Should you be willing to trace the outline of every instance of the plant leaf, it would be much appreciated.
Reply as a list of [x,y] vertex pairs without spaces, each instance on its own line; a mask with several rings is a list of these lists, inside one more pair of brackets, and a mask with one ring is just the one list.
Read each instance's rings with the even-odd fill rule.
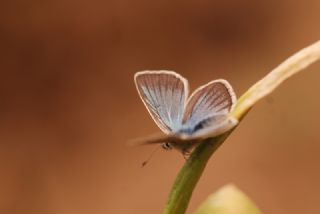
[[241,96],[236,105],[233,112],[231,112],[231,116],[236,118],[241,119],[250,108],[257,102],[261,99],[269,94],[279,86],[279,85],[290,77],[299,72],[316,61],[320,59],[320,41],[319,41],[301,50],[286,60],[268,74],[262,79],[255,84],[245,93]]
[[231,184],[225,186],[220,189],[215,193],[209,196],[200,206],[194,214],[263,214],[248,197],[235,186]]

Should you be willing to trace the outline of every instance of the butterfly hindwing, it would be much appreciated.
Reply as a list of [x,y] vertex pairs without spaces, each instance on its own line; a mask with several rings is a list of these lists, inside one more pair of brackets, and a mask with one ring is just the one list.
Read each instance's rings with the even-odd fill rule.
[[217,136],[226,132],[234,127],[238,124],[238,120],[230,116],[223,113],[224,114],[217,114],[212,116],[201,122],[199,122],[203,124],[201,128],[202,129],[195,129],[194,133],[188,138],[192,139],[205,139],[205,138]]
[[205,85],[198,88],[190,97],[187,102],[183,118],[183,126],[188,127],[195,132],[201,131],[197,133],[193,133],[194,137],[198,136],[200,132],[203,133],[208,134],[209,130],[212,132],[212,135],[217,135],[219,130],[223,130],[226,125],[234,124],[234,120],[230,121],[229,112],[233,109],[236,99],[234,92],[230,84],[225,80],[214,80]]
[[142,100],[149,112],[152,117],[156,123],[163,132],[167,134],[172,133],[173,131],[181,126],[183,114],[183,110],[185,105],[188,94],[188,84],[187,80],[178,74],[174,72],[170,71],[142,71],[135,74],[135,83],[140,96]]

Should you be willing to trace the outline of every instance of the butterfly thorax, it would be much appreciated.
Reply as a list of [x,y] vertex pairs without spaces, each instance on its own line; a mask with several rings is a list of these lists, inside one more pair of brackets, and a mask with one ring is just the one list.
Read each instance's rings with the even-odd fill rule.
[[198,142],[199,141],[194,139],[192,140],[173,140],[169,142],[162,143],[161,146],[164,150],[170,150],[175,149],[181,152],[185,158],[186,157],[189,156],[191,152],[195,146]]
[[191,149],[193,148],[197,141],[193,139],[187,140],[193,134],[197,131],[203,128],[203,123],[200,123],[193,127],[190,127],[186,124],[185,124],[179,127],[181,128],[174,131],[173,132],[174,134],[180,138],[182,139],[180,140],[176,139],[169,142],[162,143],[162,145],[161,145],[164,150],[169,150],[176,149],[180,151],[184,154],[190,153]]

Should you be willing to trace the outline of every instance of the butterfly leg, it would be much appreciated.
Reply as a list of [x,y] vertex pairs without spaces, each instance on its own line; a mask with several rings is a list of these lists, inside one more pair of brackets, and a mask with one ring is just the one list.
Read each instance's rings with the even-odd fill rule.
[[194,147],[197,142],[195,141],[189,141],[189,142],[182,144],[184,145],[177,149],[180,150],[185,160],[187,160],[190,156],[192,153],[194,149]]
[[191,152],[191,151],[187,149],[183,149],[185,150],[182,150],[182,154],[185,160],[188,160],[189,156],[190,158]]

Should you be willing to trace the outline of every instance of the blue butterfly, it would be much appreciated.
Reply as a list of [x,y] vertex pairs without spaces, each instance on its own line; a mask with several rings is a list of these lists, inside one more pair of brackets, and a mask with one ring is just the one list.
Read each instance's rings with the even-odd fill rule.
[[161,143],[163,148],[167,150],[174,148],[182,152],[185,157],[190,153],[192,148],[203,139],[219,135],[233,128],[239,122],[229,115],[236,103],[236,96],[231,86],[226,80],[220,79],[212,81],[198,88],[188,97],[189,89],[188,81],[176,72],[161,70],[159,71],[145,71],[137,72],[134,77],[135,84],[139,94],[148,111],[155,122],[164,134],[149,137],[142,140],[143,144],[154,144]]

